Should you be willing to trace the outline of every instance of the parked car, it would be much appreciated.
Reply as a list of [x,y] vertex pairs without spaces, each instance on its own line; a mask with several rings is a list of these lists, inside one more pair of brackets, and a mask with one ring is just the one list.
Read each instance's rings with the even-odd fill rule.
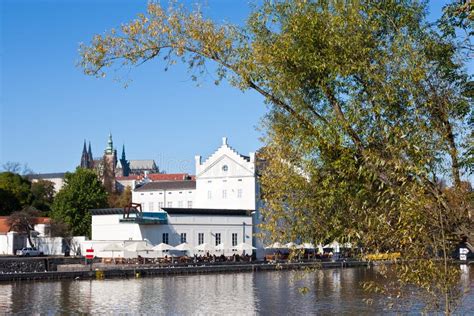
[[33,247],[25,247],[17,251],[16,254],[18,256],[26,256],[24,257],[33,256],[40,256],[44,255],[43,252],[40,251]]

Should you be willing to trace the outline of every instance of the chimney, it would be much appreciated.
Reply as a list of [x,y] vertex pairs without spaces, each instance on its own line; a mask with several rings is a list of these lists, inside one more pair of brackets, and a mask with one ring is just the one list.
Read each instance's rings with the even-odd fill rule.
[[201,165],[201,156],[200,155],[196,155],[195,157],[195,161],[197,165]]
[[222,145],[227,145],[227,137],[222,137]]

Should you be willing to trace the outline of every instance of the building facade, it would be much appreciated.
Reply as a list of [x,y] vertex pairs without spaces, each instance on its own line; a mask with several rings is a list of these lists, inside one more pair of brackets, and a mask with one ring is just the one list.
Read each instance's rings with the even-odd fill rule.
[[212,248],[222,243],[226,246],[226,255],[232,255],[231,248],[241,243],[252,245],[252,215],[246,210],[192,209],[164,208],[162,213],[164,217],[162,223],[147,223],[138,224],[132,221],[123,221],[123,209],[104,209],[92,210],[92,240],[96,241],[107,240],[121,241],[126,240],[146,240],[155,245],[163,242],[170,245],[175,246],[185,242],[193,249],[197,246],[207,242]]
[[206,242],[213,246],[223,243],[228,250],[242,242],[257,247],[257,257],[261,257],[263,248],[261,244],[254,234],[257,230],[256,224],[260,221],[257,208],[258,200],[258,185],[256,169],[255,154],[250,152],[248,156],[241,155],[230,146],[224,136],[221,146],[203,162],[201,156],[196,156],[196,177],[189,176],[179,180],[142,179],[132,192],[132,202],[141,205],[142,212],[131,219],[126,218],[123,209],[92,210],[92,236],[94,241],[107,240],[148,240],[154,244],[165,243],[175,246],[183,242],[189,243],[193,248]]
[[256,174],[255,154],[250,152],[248,156],[241,155],[228,145],[226,137],[223,137],[221,146],[209,157],[203,162],[201,156],[195,156],[196,176],[180,181],[155,181],[138,186],[134,189],[131,202],[141,204],[144,211],[157,211],[164,207],[215,209],[243,209],[252,211],[256,210],[258,188]]
[[158,181],[145,183],[132,191],[132,202],[141,204],[142,210],[150,212],[155,211],[160,211],[164,208],[193,208],[195,203],[196,181],[192,180],[180,180],[178,181]]

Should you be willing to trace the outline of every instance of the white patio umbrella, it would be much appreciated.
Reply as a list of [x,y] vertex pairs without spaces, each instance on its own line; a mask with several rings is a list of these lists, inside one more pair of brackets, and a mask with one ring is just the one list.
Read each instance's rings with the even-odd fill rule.
[[318,246],[318,252],[319,254],[323,254],[324,252],[323,247],[320,243]]
[[130,244],[125,247],[126,250],[134,252],[151,251],[153,250],[153,247],[146,242],[135,242]]
[[205,252],[212,251],[213,249],[213,248],[210,244],[206,243],[203,243],[199,245],[194,248],[195,250]]
[[315,249],[315,246],[311,243],[303,243],[302,246],[304,249]]
[[172,246],[165,243],[161,243],[153,247],[153,250],[160,251],[165,251],[172,250],[176,249]]
[[221,243],[217,245],[217,247],[216,245],[214,249],[217,251],[225,251],[225,250],[230,248],[226,247],[224,243]]
[[298,246],[297,244],[293,242],[288,242],[290,243],[285,244],[285,247],[290,248],[298,248],[299,244]]
[[339,243],[336,241],[334,241],[324,246],[323,248],[335,248],[339,247]]
[[256,248],[248,244],[244,243],[241,243],[231,248],[238,251],[251,251],[256,249]]
[[283,246],[280,242],[276,242],[264,248],[267,249],[278,249],[285,248],[285,246]]
[[187,243],[182,243],[177,246],[173,248],[176,250],[181,251],[191,251],[192,249],[192,247]]
[[105,245],[102,251],[111,251],[112,253],[112,258],[114,261],[115,263],[114,252],[117,251],[123,251],[124,249],[123,245],[122,245],[118,243],[111,243],[106,245]]

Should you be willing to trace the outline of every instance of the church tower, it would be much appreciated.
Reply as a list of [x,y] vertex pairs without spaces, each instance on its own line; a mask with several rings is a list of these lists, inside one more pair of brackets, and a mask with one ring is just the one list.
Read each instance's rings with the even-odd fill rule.
[[117,160],[117,152],[113,146],[112,134],[110,132],[109,135],[108,144],[104,152],[103,161],[103,181],[105,189],[109,192],[116,192],[116,187],[115,176]]

